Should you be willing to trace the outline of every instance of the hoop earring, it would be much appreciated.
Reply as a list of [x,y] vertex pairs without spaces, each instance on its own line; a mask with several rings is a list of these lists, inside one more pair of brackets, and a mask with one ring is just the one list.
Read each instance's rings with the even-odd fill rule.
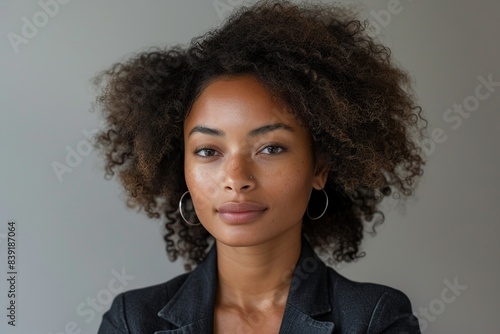
[[182,201],[185,195],[189,193],[189,191],[185,191],[187,192],[184,192],[179,201],[179,212],[182,218],[186,223],[187,224],[193,226],[197,226],[201,224],[202,223],[194,224],[190,223],[185,217],[183,213],[182,206]]
[[322,190],[326,197],[326,203],[325,207],[323,211],[318,217],[314,217],[314,218],[310,216],[308,209],[308,207],[307,206],[306,213],[310,220],[317,220],[319,219],[325,214],[329,204],[329,200],[328,196],[326,192],[323,187],[323,189]]

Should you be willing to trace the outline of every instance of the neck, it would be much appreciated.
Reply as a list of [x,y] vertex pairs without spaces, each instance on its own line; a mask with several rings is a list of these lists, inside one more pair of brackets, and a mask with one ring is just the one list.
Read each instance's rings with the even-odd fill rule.
[[274,305],[285,306],[293,270],[300,256],[301,246],[301,229],[297,231],[291,231],[279,237],[280,239],[249,247],[231,247],[217,242],[218,289],[217,294],[217,305],[235,307],[242,310],[261,309]]

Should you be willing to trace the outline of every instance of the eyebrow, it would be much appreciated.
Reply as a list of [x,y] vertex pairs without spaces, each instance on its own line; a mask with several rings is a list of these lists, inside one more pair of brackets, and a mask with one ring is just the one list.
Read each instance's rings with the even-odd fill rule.
[[[251,130],[248,134],[249,137],[254,137],[268,133],[277,130],[285,130],[290,132],[294,132],[293,128],[283,123],[273,123],[275,124],[270,124],[262,126],[258,128]],[[196,126],[189,132],[188,137],[195,133],[200,133],[220,137],[224,137],[225,135],[224,131],[221,130],[198,125]]]

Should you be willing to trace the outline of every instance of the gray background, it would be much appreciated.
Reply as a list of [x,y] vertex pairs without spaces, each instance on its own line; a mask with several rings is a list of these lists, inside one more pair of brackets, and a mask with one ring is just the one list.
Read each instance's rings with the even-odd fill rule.
[[[228,13],[218,13],[212,0],[132,1],[92,1],[72,0],[60,7],[16,53],[8,37],[9,33],[22,34],[23,16],[30,21],[42,10],[38,1],[3,0],[0,4],[1,65],[0,70],[0,146],[1,150],[0,181],[0,333],[71,333],[73,325],[84,333],[95,333],[112,294],[108,286],[113,279],[113,270],[124,271],[129,277],[120,287],[128,290],[162,282],[182,273],[181,263],[170,263],[165,254],[159,221],[125,208],[123,192],[116,181],[106,181],[96,152],[86,152],[84,131],[91,131],[100,125],[100,118],[88,111],[96,93],[89,81],[96,72],[149,46],[188,43],[190,39],[219,24]],[[500,48],[498,42],[500,3],[491,1],[403,0],[394,8],[394,0],[343,1],[361,6],[366,18],[376,22],[376,13],[393,9],[390,20],[386,17],[374,34],[391,47],[395,58],[413,75],[417,94],[430,122],[429,133],[437,127],[441,133],[428,150],[428,163],[416,194],[403,211],[387,201],[386,219],[375,238],[367,237],[363,246],[368,255],[358,262],[339,266],[338,270],[350,279],[382,283],[402,290],[408,295],[426,333],[498,333],[499,267],[499,218],[500,86],[474,107],[474,95],[482,77],[500,81]],[[17,327],[6,325],[6,233],[8,219],[16,220],[18,241]],[[59,180],[51,166],[55,161],[64,165],[68,149],[82,151],[81,160]],[[443,118],[450,107],[469,102],[470,115],[463,118],[459,127]],[[98,300],[93,320],[88,304],[89,297]],[[456,280],[461,287],[455,294],[445,288]],[[239,5],[248,1],[220,0],[220,3]]]

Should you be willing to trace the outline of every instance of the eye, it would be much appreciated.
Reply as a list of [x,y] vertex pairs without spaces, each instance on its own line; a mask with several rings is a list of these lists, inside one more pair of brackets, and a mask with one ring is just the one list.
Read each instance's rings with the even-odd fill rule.
[[276,155],[282,153],[286,150],[283,146],[277,145],[268,145],[261,150],[262,153],[272,155]]
[[217,153],[214,149],[208,148],[202,148],[195,150],[195,154],[200,156],[203,157],[211,157],[216,155]]

